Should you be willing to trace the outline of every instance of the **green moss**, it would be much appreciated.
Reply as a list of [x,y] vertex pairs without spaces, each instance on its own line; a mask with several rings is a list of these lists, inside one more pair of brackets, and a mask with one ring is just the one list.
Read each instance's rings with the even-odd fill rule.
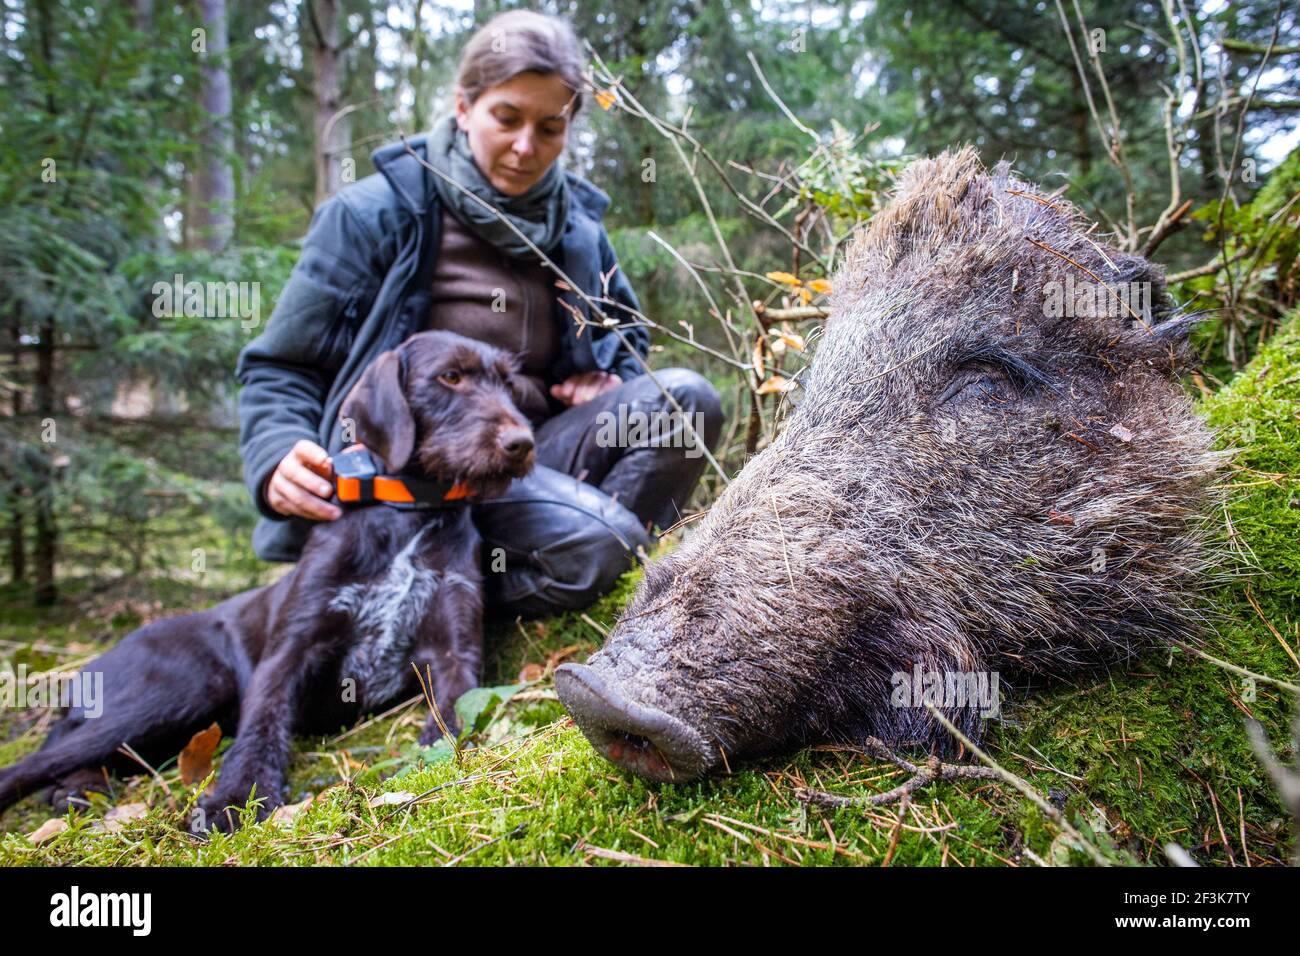
[[[115,795],[87,812],[69,815],[69,828],[38,848],[24,837],[49,815],[32,799],[0,817],[0,864],[98,864],[611,864],[640,860],[713,865],[826,864],[979,865],[1043,862],[1086,862],[1041,810],[1010,787],[983,780],[945,784],[918,791],[900,829],[897,808],[822,810],[803,806],[795,789],[807,786],[849,795],[879,793],[902,782],[900,770],[857,754],[820,748],[692,785],[650,787],[597,758],[555,701],[548,666],[592,651],[635,587],[639,575],[629,572],[614,593],[584,613],[531,622],[495,622],[489,629],[490,683],[515,683],[527,664],[541,665],[547,673],[499,709],[474,748],[430,766],[415,756],[421,704],[337,737],[299,741],[293,765],[295,799],[322,794],[286,826],[263,824],[203,842],[181,829],[195,792],[181,785],[175,768],[161,768],[167,791],[142,776],[119,784]],[[1290,756],[1285,726],[1293,701],[1266,682],[1252,688],[1240,677],[1202,659],[1178,652],[1152,657],[1134,670],[1005,702],[1003,723],[990,729],[986,748],[1003,765],[1027,780],[1115,863],[1164,862],[1163,845],[1177,841],[1203,863],[1282,862],[1290,839],[1279,803],[1251,753],[1242,728],[1246,712],[1261,720],[1279,750]],[[1294,317],[1240,376],[1203,406],[1225,445],[1239,448],[1224,529],[1238,549],[1253,554],[1252,573],[1214,595],[1224,621],[1206,647],[1211,654],[1254,672],[1296,682],[1300,621],[1300,321]],[[120,636],[120,622],[82,614],[24,612],[8,639],[63,644]],[[107,806],[151,802],[152,810],[111,833],[96,829]],[[9,725],[0,763],[36,746],[40,734]],[[213,602],[166,591],[168,608]],[[410,803],[383,803],[382,793],[413,794]]]

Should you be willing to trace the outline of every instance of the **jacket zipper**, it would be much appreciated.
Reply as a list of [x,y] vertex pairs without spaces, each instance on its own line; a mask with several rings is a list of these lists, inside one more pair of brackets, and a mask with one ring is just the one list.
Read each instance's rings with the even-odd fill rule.
[[337,322],[326,342],[325,355],[332,355],[341,337],[347,336],[349,340],[353,337],[352,321],[357,317],[358,313],[357,305],[364,290],[360,285],[349,291],[342,314],[343,321]]

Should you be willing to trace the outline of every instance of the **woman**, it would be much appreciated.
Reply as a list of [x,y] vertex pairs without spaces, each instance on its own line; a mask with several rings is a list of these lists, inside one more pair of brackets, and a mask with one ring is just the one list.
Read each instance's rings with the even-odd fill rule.
[[[455,112],[428,134],[374,153],[376,173],[342,191],[316,210],[301,256],[263,333],[243,350],[239,359],[241,439],[246,481],[262,516],[254,533],[254,550],[265,560],[296,560],[312,522],[339,518],[332,496],[330,456],[347,445],[338,408],[362,372],[380,354],[421,329],[448,329],[516,352],[538,393],[528,413],[536,428],[538,468],[499,499],[474,505],[474,520],[484,538],[491,606],[508,613],[539,614],[585,606],[610,587],[655,526],[672,525],[702,473],[704,459],[659,386],[644,373],[649,332],[633,323],[620,336],[599,322],[580,325],[573,313],[590,318],[589,307],[572,290],[557,290],[554,275],[517,234],[467,193],[492,203],[607,314],[632,323],[639,305],[600,223],[609,197],[557,162],[581,103],[582,60],[573,30],[563,21],[526,10],[496,16],[470,39],[459,62]],[[708,446],[715,444],[723,421],[718,395],[703,377],[684,368],[655,371]],[[637,414],[672,428],[620,428]],[[609,441],[631,433],[636,441]]]

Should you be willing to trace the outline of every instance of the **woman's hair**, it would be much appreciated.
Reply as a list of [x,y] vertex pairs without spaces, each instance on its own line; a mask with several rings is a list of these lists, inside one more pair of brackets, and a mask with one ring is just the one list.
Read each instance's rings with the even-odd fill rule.
[[477,31],[466,44],[461,55],[456,82],[467,104],[472,105],[483,92],[522,73],[557,74],[575,93],[570,120],[581,110],[584,61],[578,39],[569,23],[563,19],[531,11],[516,10],[498,14]]

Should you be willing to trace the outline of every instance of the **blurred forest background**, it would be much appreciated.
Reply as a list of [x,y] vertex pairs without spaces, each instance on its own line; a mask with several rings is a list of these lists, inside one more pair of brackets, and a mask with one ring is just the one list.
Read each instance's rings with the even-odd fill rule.
[[[1197,337],[1205,368],[1187,386],[1209,395],[1255,354],[1295,303],[1300,185],[1300,10],[1280,3],[1209,0],[1006,0],[791,2],[784,0],[546,2],[540,9],[568,17],[594,53],[589,96],[564,161],[613,197],[607,223],[620,260],[656,329],[657,364],[691,363],[723,388],[730,415],[722,464],[731,473],[772,435],[815,341],[837,252],[853,227],[876,211],[893,173],[910,157],[970,141],[988,164],[1006,156],[1024,176],[1077,202],[1124,246],[1166,265],[1178,300],[1208,315]],[[458,51],[477,25],[515,3],[334,0],[237,3],[224,0],[0,0],[0,575],[8,607],[54,602],[144,577],[242,588],[264,570],[247,547],[254,512],[239,479],[233,372],[237,351],[261,329],[235,315],[157,315],[154,284],[187,281],[255,284],[263,324],[291,268],[314,206],[372,171],[370,151],[447,113]]]

